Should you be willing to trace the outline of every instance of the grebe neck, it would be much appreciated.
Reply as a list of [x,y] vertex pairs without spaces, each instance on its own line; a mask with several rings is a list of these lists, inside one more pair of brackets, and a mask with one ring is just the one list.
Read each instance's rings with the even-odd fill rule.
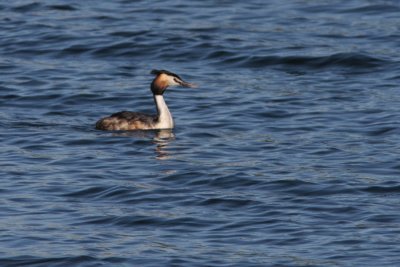
[[157,111],[157,117],[156,128],[161,129],[172,129],[174,126],[174,124],[172,116],[164,99],[163,95],[159,95],[157,94],[155,95],[154,96],[154,100],[156,105]]

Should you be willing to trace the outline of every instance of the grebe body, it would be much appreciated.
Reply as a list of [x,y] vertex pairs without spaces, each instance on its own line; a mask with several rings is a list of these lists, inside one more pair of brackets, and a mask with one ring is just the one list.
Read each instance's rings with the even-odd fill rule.
[[156,107],[157,111],[157,115],[149,115],[138,112],[122,111],[111,115],[111,116],[100,119],[96,124],[96,129],[103,130],[139,130],[162,129],[172,129],[174,126],[174,121],[167,105],[164,99],[163,94],[169,86],[195,87],[193,84],[183,81],[179,76],[171,72],[164,70],[152,70],[151,74],[157,75],[151,83],[151,89]]

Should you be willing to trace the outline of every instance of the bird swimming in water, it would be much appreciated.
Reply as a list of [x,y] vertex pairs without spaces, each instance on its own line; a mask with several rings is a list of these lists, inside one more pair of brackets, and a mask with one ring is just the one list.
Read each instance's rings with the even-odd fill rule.
[[169,86],[178,86],[194,88],[194,84],[183,81],[179,76],[171,72],[164,70],[152,70],[151,74],[157,75],[151,83],[151,89],[156,106],[157,111],[157,115],[149,115],[137,112],[123,111],[113,114],[111,116],[100,119],[96,124],[96,129],[103,130],[139,130],[162,129],[172,129],[174,126],[174,121],[164,99],[163,94]]

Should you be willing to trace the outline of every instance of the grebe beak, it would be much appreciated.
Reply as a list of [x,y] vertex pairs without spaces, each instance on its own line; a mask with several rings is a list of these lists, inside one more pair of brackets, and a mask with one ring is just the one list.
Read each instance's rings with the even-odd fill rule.
[[197,87],[197,85],[193,83],[191,83],[184,81],[181,79],[179,78],[181,77],[175,77],[173,78],[174,82],[183,87],[193,88]]
[[193,83],[189,83],[182,80],[177,80],[179,79],[175,80],[178,82],[180,86],[185,87],[192,88],[196,88],[197,86],[197,85]]

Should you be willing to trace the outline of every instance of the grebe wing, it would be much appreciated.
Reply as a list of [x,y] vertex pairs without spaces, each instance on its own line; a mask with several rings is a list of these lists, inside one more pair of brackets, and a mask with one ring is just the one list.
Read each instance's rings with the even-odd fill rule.
[[156,116],[151,116],[138,112],[122,111],[112,114],[111,116],[100,119],[96,124],[96,129],[105,130],[127,130],[148,129],[152,129],[156,119]]
[[134,120],[145,121],[149,119],[149,118],[153,118],[153,117],[146,114],[140,112],[122,111],[120,112],[118,112],[111,115],[110,117],[114,117],[119,119]]

